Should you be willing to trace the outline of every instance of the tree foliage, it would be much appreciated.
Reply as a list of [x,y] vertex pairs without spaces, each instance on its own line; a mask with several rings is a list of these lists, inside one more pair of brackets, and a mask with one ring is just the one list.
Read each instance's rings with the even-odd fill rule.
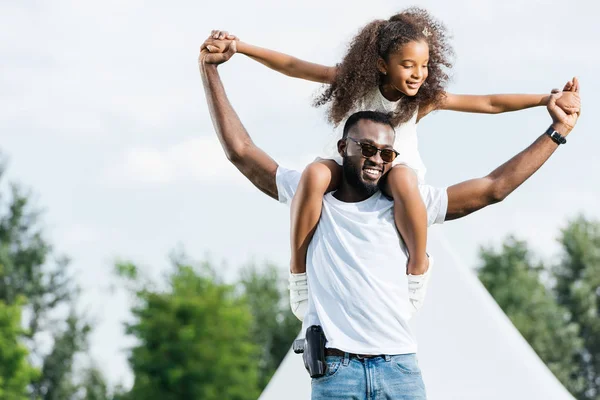
[[511,237],[507,238],[499,251],[489,248],[482,249],[480,255],[482,262],[478,272],[481,281],[537,353],[569,391],[579,399],[600,399],[600,223],[580,216],[569,222],[560,234],[561,254],[559,261],[546,264],[532,262],[532,255],[526,243]]
[[260,350],[260,354],[258,358],[259,372],[259,385],[262,390],[268,383],[289,350],[293,341],[300,331],[301,324],[291,311],[286,288],[282,283],[282,278],[277,267],[268,263],[263,269],[251,264],[241,271],[240,281],[247,298],[253,316],[252,337]]
[[[127,333],[134,336],[139,343],[131,351],[129,361],[135,376],[135,382],[127,398],[152,400],[199,399],[230,399],[235,400],[256,399],[260,393],[258,386],[258,369],[257,362],[258,350],[251,337],[252,316],[245,297],[236,292],[235,287],[220,282],[207,265],[197,268],[176,262],[173,271],[168,278],[167,290],[152,289],[147,285],[139,285],[135,293],[137,304],[133,309],[134,321],[127,324]],[[130,278],[137,279],[137,273],[131,273],[131,268],[118,268],[120,273]]]
[[0,398],[7,400],[28,400],[28,395],[27,388],[31,381],[37,377],[39,371],[31,366],[27,360],[28,351],[25,346],[19,343],[19,338],[22,334],[21,323],[21,312],[19,304],[8,306],[2,301],[0,301]]
[[577,354],[581,351],[583,344],[579,336],[579,328],[577,324],[570,322],[568,310],[556,302],[551,291],[541,282],[540,275],[544,270],[543,266],[532,262],[530,252],[525,242],[519,241],[511,237],[505,241],[500,251],[496,252],[492,249],[482,249],[480,255],[484,264],[479,268],[479,278],[524,337],[562,383],[572,392],[581,391],[581,384],[579,365],[576,361]]
[[571,320],[580,326],[580,336],[584,344],[583,348],[578,357],[586,383],[583,398],[600,399],[600,222],[589,220],[580,215],[567,224],[561,231],[559,241],[563,247],[560,262],[553,267],[553,272],[556,282],[554,291],[559,304],[569,310],[571,314]]
[[[29,399],[56,400],[70,399],[78,393],[79,388],[74,384],[73,363],[76,354],[86,350],[90,327],[76,311],[75,304],[78,297],[78,288],[70,274],[69,258],[57,254],[44,235],[41,214],[33,203],[31,193],[14,183],[9,183],[0,193],[0,301],[4,311],[12,316],[7,321],[6,329],[11,330],[17,318],[26,328],[18,332],[19,347],[14,348],[20,355],[24,344],[29,351],[28,361],[40,369],[38,374],[25,373],[21,376],[28,376],[27,391]],[[5,183],[5,160],[0,153],[0,185]],[[1,381],[0,390],[5,390],[6,381]],[[27,317],[21,322],[21,313]]]

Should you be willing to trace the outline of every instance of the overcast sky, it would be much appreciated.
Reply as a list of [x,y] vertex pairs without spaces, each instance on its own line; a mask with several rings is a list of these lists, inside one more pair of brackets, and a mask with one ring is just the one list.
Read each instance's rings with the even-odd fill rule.
[[[227,163],[212,128],[197,68],[198,48],[212,28],[228,29],[246,41],[328,65],[339,61],[351,36],[373,18],[384,18],[412,4],[395,1],[255,1],[199,2],[115,1],[92,2],[56,1],[2,2],[0,6],[0,149],[10,157],[9,177],[32,188],[38,205],[46,209],[45,219],[48,235],[58,250],[73,257],[72,265],[84,290],[83,304],[100,324],[93,337],[92,353],[112,383],[132,383],[124,349],[130,343],[124,338],[121,322],[127,317],[128,303],[124,293],[111,293],[113,260],[124,257],[139,263],[153,277],[168,268],[168,253],[180,244],[197,260],[206,257],[223,266],[229,280],[245,262],[270,260],[287,270],[289,211],[254,188]],[[535,176],[502,203],[460,221],[448,223],[441,228],[455,250],[471,265],[476,266],[478,246],[498,243],[510,232],[530,242],[539,255],[550,261],[558,249],[555,240],[561,225],[579,213],[599,219],[600,180],[599,141],[596,110],[600,107],[597,67],[600,63],[598,17],[600,9],[594,1],[564,1],[480,0],[449,2],[440,0],[419,3],[445,22],[453,36],[456,59],[450,93],[544,93],[561,86],[575,74],[581,81],[583,116],[569,140]],[[324,121],[324,112],[309,105],[319,85],[281,76],[239,54],[219,69],[231,100],[255,142],[284,166],[300,168],[315,157],[331,129]],[[419,124],[420,146],[431,184],[446,186],[470,178],[482,176],[532,142],[551,122],[544,108],[494,116],[441,112],[433,113]]]

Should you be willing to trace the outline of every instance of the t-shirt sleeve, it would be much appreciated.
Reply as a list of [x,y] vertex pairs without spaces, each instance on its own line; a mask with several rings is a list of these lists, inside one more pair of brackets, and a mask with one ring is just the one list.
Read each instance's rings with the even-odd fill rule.
[[278,198],[279,202],[289,205],[291,200],[295,193],[298,186],[301,175],[299,171],[287,169],[283,167],[279,166],[276,172],[276,182],[278,193]]
[[435,224],[442,224],[445,220],[448,204],[447,188],[438,188],[427,185],[420,185],[419,187],[423,201],[427,209],[428,221],[428,226]]

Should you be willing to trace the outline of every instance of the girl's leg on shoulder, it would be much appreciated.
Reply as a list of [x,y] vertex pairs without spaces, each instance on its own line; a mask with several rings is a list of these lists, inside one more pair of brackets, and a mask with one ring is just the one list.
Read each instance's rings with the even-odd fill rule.
[[396,226],[402,237],[407,247],[409,254],[409,261],[407,267],[407,274],[420,275],[426,272],[428,268],[428,258],[426,253],[427,233],[427,212],[419,191],[417,175],[411,168],[405,165],[396,165],[389,172],[383,186],[383,192],[394,199],[394,217]]
[[291,203],[291,260],[290,271],[295,274],[306,272],[306,259],[308,247],[320,218],[324,194],[338,187],[341,177],[341,166],[333,160],[318,160],[307,166],[302,175],[296,192]]

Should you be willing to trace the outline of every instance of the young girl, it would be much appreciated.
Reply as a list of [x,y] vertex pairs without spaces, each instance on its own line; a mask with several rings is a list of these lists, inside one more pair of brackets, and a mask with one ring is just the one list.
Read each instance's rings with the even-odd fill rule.
[[[329,105],[328,118],[335,125],[339,125],[352,113],[362,110],[374,110],[392,113],[396,127],[395,150],[400,154],[394,159],[382,160],[394,164],[381,190],[393,199],[395,223],[410,253],[407,271],[410,276],[423,275],[428,269],[429,260],[426,251],[427,229],[427,215],[418,187],[424,180],[426,169],[419,154],[416,127],[419,120],[435,110],[448,110],[493,114],[546,105],[550,95],[456,95],[445,92],[448,76],[445,69],[451,68],[452,49],[444,26],[423,9],[410,8],[385,20],[376,20],[368,24],[354,37],[342,62],[336,66],[330,67],[307,62],[287,55],[241,42],[234,36],[222,31],[214,31],[203,46],[213,53],[227,50],[232,40],[236,41],[237,52],[244,54],[279,72],[292,77],[328,84],[315,102],[316,106]],[[291,274],[305,273],[307,248],[320,216],[323,195],[337,187],[341,174],[341,156],[333,152],[308,166],[303,173],[291,207]],[[559,100],[564,111],[577,106],[575,97],[563,96]],[[565,91],[578,84],[575,80],[567,84]]]

